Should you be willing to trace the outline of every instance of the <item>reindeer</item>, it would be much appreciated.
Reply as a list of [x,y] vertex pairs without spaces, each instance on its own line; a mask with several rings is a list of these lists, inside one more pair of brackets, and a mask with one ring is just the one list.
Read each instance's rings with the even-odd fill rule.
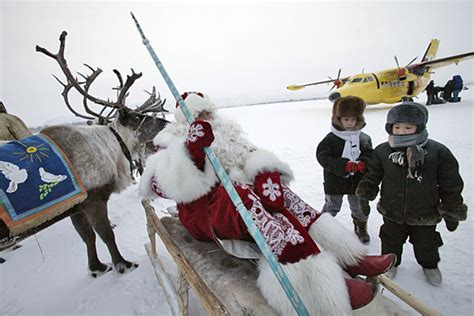
[[[37,45],[35,50],[56,60],[68,81],[64,83],[54,76],[64,87],[62,95],[68,109],[77,116],[89,120],[94,119],[99,123],[88,126],[59,125],[45,128],[40,132],[48,136],[60,146],[71,162],[82,181],[88,195],[87,199],[69,210],[59,218],[46,223],[45,227],[62,218],[70,215],[73,225],[87,246],[88,264],[91,276],[95,277],[111,270],[112,266],[103,263],[97,258],[96,243],[96,232],[107,246],[112,259],[113,268],[122,274],[139,266],[135,263],[125,260],[118,249],[108,216],[107,202],[112,193],[121,191],[133,182],[132,170],[136,161],[143,161],[154,150],[152,139],[168,122],[156,114],[166,112],[163,107],[166,100],[161,100],[154,87],[149,97],[143,104],[135,109],[128,108],[124,102],[132,85],[143,74],[133,72],[124,82],[119,72],[115,69],[120,85],[117,89],[117,101],[103,100],[89,94],[89,88],[102,71],[100,68],[95,69],[85,64],[93,73],[86,76],[79,73],[85,80],[81,82],[71,74],[64,55],[67,32],[63,31],[59,38],[60,44],[58,53],[54,54]],[[70,103],[68,94],[73,87],[82,96],[84,109],[88,115],[84,115],[74,110]],[[88,101],[104,106],[99,114],[89,107]],[[106,109],[110,110],[107,116],[103,113]],[[29,234],[39,230],[35,228]]]

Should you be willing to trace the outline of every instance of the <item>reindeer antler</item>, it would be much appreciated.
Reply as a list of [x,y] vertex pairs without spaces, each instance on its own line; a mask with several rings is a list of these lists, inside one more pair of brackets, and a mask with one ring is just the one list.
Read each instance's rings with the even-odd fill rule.
[[136,112],[143,113],[150,113],[169,112],[163,107],[166,101],[166,99],[162,100],[160,94],[156,95],[156,89],[154,85],[151,93],[145,90],[146,93],[150,95],[150,97],[140,106],[135,109]]
[[[141,77],[143,73],[137,73],[131,68],[132,74],[127,76],[125,84],[119,71],[115,69],[112,71],[117,75],[120,86],[114,89],[118,91],[116,101],[105,100],[95,97],[89,93],[89,88],[95,80],[103,71],[99,68],[95,69],[87,64],[83,64],[92,72],[88,75],[78,74],[86,81],[80,82],[72,74],[67,65],[67,62],[64,56],[67,32],[63,31],[59,37],[60,45],[57,55],[52,53],[46,49],[37,45],[36,50],[56,60],[66,77],[67,83],[64,83],[55,76],[54,77],[63,85],[64,89],[62,95],[69,110],[77,116],[88,119],[98,118],[106,120],[118,109],[126,108],[125,100],[129,93],[131,87],[137,79]],[[163,107],[165,100],[162,101],[159,96],[156,99],[156,92],[154,87],[150,96],[136,111],[144,113],[147,112],[167,112]],[[73,87],[83,96],[83,105],[86,112],[93,117],[80,114],[72,108],[69,101],[68,94]],[[104,107],[99,113],[92,111],[88,105],[88,100]],[[107,107],[112,109],[107,116],[102,115],[104,111]]]

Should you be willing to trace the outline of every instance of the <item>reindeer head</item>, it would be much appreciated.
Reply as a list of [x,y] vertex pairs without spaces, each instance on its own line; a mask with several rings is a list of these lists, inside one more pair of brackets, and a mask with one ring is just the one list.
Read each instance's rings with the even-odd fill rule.
[[[167,123],[162,117],[158,117],[157,114],[167,111],[161,108],[165,101],[161,101],[162,103],[155,110],[157,111],[152,113],[139,109],[131,110],[127,108],[119,110],[117,120],[119,124],[133,130],[136,138],[136,145],[137,143],[136,151],[138,151],[143,158],[148,156],[155,151],[155,147],[153,143],[153,139],[160,130],[164,128]],[[152,96],[154,94],[154,88]],[[148,110],[154,110],[152,108]]]
[[[154,149],[152,142],[153,137],[165,126],[167,122],[164,118],[164,112],[168,112],[163,107],[166,101],[161,99],[159,94],[157,95],[155,87],[153,89],[148,98],[143,104],[134,109],[127,107],[125,103],[130,88],[136,80],[142,76],[141,72],[136,74],[132,68],[132,75],[127,75],[125,83],[119,71],[115,69],[113,70],[117,77],[120,85],[114,89],[118,92],[116,101],[104,100],[91,95],[89,91],[90,86],[102,71],[100,68],[95,69],[88,65],[84,64],[92,73],[88,75],[79,74],[84,80],[81,82],[73,76],[67,65],[64,55],[65,43],[67,32],[63,31],[60,36],[60,45],[58,53],[54,54],[43,48],[37,45],[36,50],[56,60],[66,77],[67,83],[64,83],[55,76],[54,76],[64,87],[62,94],[67,107],[76,116],[93,121],[100,125],[108,125],[117,130],[119,135],[123,138],[126,145],[131,147],[132,155],[137,155],[142,159],[150,154]],[[68,93],[73,87],[83,98],[83,105],[86,115],[80,113],[74,110],[69,101]],[[98,113],[92,110],[87,101],[91,101],[96,104],[102,106],[102,110]],[[107,109],[110,110],[105,114]],[[157,116],[161,113],[161,117]]]

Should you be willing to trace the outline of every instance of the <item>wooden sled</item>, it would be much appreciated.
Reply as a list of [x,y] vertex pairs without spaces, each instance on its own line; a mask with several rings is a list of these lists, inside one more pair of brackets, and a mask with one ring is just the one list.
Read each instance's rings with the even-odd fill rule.
[[[211,242],[200,242],[194,239],[190,235],[175,216],[167,216],[160,218],[156,215],[155,210],[148,200],[143,200],[147,221],[147,229],[150,240],[145,246],[146,250],[155,269],[155,274],[165,293],[173,315],[188,315],[188,288],[192,287],[203,305],[208,311],[210,315],[279,315],[268,304],[255,285],[258,273],[256,264],[251,260],[238,259],[227,254],[216,244]],[[370,281],[379,283],[417,311],[423,315],[443,315],[437,311],[425,305],[411,294],[401,288],[384,275],[382,275]],[[160,237],[178,267],[178,278],[174,284],[165,270],[156,250],[156,233]]]

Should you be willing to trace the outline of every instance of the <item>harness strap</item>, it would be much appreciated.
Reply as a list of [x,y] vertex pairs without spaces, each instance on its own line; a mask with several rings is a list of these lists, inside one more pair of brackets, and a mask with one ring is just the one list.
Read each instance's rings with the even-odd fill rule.
[[123,153],[129,162],[130,170],[132,179],[134,178],[133,175],[133,161],[129,150],[124,142],[122,138],[115,129],[109,126],[109,128],[112,132],[116,138],[119,143]]

